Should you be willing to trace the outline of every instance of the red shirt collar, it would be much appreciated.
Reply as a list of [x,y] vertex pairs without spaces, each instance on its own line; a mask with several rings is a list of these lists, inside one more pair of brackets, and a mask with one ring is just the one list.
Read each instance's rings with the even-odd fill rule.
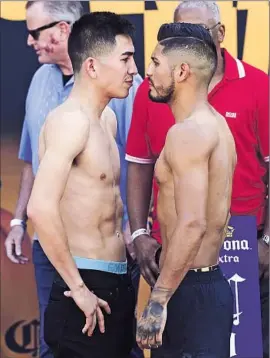
[[245,69],[243,64],[240,60],[235,58],[224,48],[222,51],[224,59],[224,79],[230,80],[239,79],[245,77]]

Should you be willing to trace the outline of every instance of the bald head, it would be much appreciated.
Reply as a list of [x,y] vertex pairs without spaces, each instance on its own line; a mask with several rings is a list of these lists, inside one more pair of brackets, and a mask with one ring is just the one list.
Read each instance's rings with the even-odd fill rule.
[[174,15],[174,21],[178,21],[178,16],[182,14],[180,14],[182,10],[195,10],[192,12],[195,13],[194,11],[199,10],[200,12],[205,14],[206,20],[212,20],[216,23],[220,22],[220,12],[219,7],[216,1],[200,0],[184,0],[179,4],[175,10]]

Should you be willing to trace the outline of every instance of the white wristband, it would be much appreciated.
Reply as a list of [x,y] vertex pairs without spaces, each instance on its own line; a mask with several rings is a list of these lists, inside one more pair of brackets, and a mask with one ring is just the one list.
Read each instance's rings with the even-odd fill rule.
[[262,239],[266,245],[267,244],[269,247],[270,238],[269,240],[269,235],[264,234],[262,237]]
[[16,219],[12,219],[10,222],[10,226],[11,228],[15,226],[20,226],[24,228],[26,227],[26,222],[25,224],[24,220],[18,219],[14,218]]
[[147,229],[143,228],[139,229],[132,233],[131,238],[132,236],[132,241],[133,241],[139,236],[144,235],[148,235],[149,237],[149,233]]

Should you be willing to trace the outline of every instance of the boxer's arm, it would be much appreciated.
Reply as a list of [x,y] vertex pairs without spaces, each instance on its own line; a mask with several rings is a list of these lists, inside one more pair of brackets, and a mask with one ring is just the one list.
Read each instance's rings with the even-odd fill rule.
[[59,118],[59,111],[57,115],[51,114],[46,123],[46,150],[40,163],[27,209],[29,218],[32,220],[39,237],[41,245],[49,259],[55,268],[69,287],[71,291],[79,289],[82,284],[82,280],[70,252],[65,231],[60,213],[60,203],[68,178],[74,158],[84,149],[89,133],[89,121],[77,113],[71,113]]
[[171,130],[167,138],[167,142],[165,148],[165,157],[172,172],[174,184],[175,205],[177,216],[177,222],[172,237],[169,239],[164,264],[151,296],[152,300],[157,301],[163,304],[167,303],[181,282],[193,263],[201,244],[202,238],[206,229],[206,217],[208,193],[208,162],[209,156],[216,142],[209,134],[209,139],[202,136],[191,126],[187,125],[183,125],[175,130]]

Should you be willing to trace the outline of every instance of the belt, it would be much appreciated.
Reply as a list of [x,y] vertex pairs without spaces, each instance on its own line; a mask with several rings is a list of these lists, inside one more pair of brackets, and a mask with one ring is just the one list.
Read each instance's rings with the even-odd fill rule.
[[201,272],[209,272],[217,270],[219,267],[219,265],[214,265],[210,266],[201,268],[198,268],[190,269],[190,271]]

